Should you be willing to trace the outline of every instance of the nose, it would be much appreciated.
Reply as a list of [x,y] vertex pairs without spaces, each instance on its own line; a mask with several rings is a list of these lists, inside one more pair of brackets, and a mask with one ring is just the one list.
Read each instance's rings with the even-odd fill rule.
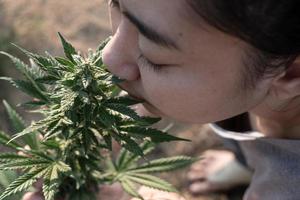
[[111,73],[117,76],[122,79],[129,81],[133,81],[137,80],[140,76],[139,68],[136,62],[138,47],[138,38],[137,34],[135,30],[131,28],[125,26],[130,26],[123,23],[121,23],[117,30],[112,38],[103,50],[103,63]]

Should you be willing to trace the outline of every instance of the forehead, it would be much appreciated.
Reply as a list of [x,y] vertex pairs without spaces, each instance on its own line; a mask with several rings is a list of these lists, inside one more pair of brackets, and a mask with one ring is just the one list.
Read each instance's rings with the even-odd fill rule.
[[162,14],[169,14],[173,12],[173,14],[183,9],[186,4],[186,0],[119,0],[123,7],[124,6],[135,8],[139,10],[136,11],[142,11],[147,13],[151,13],[151,11],[153,11]]
[[159,32],[169,36],[176,40],[183,51],[184,54],[192,54],[198,57],[204,57],[208,55],[207,59],[211,59],[211,56],[216,55],[216,49],[222,49],[224,55],[231,53],[233,48],[235,51],[240,45],[241,41],[236,38],[226,34],[209,25],[201,19],[201,18],[192,8],[188,0],[119,0],[121,7],[132,13],[137,18]]
[[186,0],[120,0],[121,7],[152,28],[156,30],[161,33],[171,36],[176,40],[180,40],[182,35],[199,27],[199,24],[193,23],[194,19],[196,15],[192,8],[187,4]]

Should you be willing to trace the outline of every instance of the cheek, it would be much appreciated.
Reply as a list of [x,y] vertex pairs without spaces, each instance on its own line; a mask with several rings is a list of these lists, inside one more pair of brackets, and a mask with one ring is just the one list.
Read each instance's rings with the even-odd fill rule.
[[194,72],[184,77],[179,75],[176,76],[173,74],[168,77],[160,78],[152,74],[148,73],[143,80],[144,89],[147,99],[158,109],[165,115],[179,121],[191,123],[207,123],[222,120],[239,114],[245,112],[259,102],[263,95],[263,92],[259,91],[253,92],[254,91],[247,92],[236,86],[238,78],[233,74],[229,75],[219,74],[219,78],[217,75],[207,78],[203,72],[203,76],[197,75],[196,77]]

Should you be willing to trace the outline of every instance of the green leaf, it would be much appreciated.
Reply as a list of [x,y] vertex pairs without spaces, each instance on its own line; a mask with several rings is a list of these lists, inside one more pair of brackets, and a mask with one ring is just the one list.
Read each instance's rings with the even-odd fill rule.
[[59,150],[60,149],[60,145],[58,141],[56,141],[53,139],[51,140],[49,140],[41,142],[41,144],[45,146],[49,149],[55,149]]
[[17,106],[19,106],[29,109],[36,109],[46,105],[46,102],[40,101],[29,101],[31,102],[22,103]]
[[19,150],[17,149],[22,148],[22,145],[16,142],[17,141],[12,141],[9,143],[8,143],[10,140],[10,136],[5,133],[2,131],[0,131],[0,144],[4,145],[4,146],[12,148],[16,150]]
[[54,75],[48,75],[35,79],[36,82],[44,84],[53,85],[58,81],[60,80],[60,78]]
[[21,158],[23,159],[19,160],[2,164],[0,164],[0,170],[11,170],[22,169],[24,170],[36,167],[43,167],[49,165],[50,162],[46,160],[39,159],[27,158],[28,159]]
[[141,148],[135,141],[128,136],[124,135],[112,134],[113,138],[115,138],[121,145],[123,147],[129,151],[142,157],[144,156],[143,150]]
[[134,183],[127,179],[123,179],[122,181],[121,179],[121,184],[123,188],[126,192],[134,197],[138,198],[143,200],[143,197],[139,195],[135,188]]
[[55,163],[49,167],[48,166],[48,170],[45,176],[44,177],[43,189],[43,193],[45,197],[45,200],[54,200],[54,198],[58,190],[59,184],[60,186],[59,173],[63,172],[67,172],[71,170],[71,168],[63,162],[59,161],[60,162]]
[[58,120],[60,116],[60,115],[56,116],[50,116],[47,118],[41,120],[37,122],[32,123],[32,125],[28,127],[21,132],[14,135],[13,134],[13,138],[8,141],[8,143],[12,142],[12,141],[31,133],[34,132],[38,131],[44,128],[49,127],[49,125],[53,122]]
[[[139,155],[135,154],[132,153],[125,149],[122,149],[117,159],[116,164],[119,172],[120,171],[125,170],[136,163],[141,157]],[[154,150],[154,143],[153,143],[146,141],[141,146],[142,152],[143,150],[144,155],[146,155],[149,153],[153,150]]]
[[29,173],[27,173],[21,176],[10,184],[1,195],[0,198],[0,200],[4,200],[5,198],[18,192],[24,191],[28,189],[32,184],[36,182],[38,178],[42,177],[47,171],[47,169],[41,168],[38,169],[33,171]]
[[112,138],[110,134],[104,134],[103,137],[104,140],[106,145],[107,145],[107,147],[111,152],[112,150]]
[[23,62],[19,59],[13,56],[12,55],[2,51],[0,51],[0,54],[2,54],[10,58],[15,65],[18,71],[20,71],[27,79],[31,81],[33,80],[35,75],[31,73],[30,69],[29,71],[29,66]]
[[113,115],[108,111],[104,108],[103,107],[99,107],[98,106],[97,111],[99,117],[97,119],[103,123],[108,129],[113,127],[115,124],[115,119]]
[[34,54],[28,51],[13,43],[11,44],[20,50],[26,55],[30,58],[31,67],[26,66],[28,65],[23,65],[23,68],[19,69],[19,72],[21,69],[23,70],[27,73],[25,75],[23,71],[23,73],[26,77],[32,80],[40,77],[45,74],[42,72],[40,66],[38,66],[39,62],[37,58],[37,57],[41,57],[41,56]]
[[15,44],[12,44],[19,49],[26,55],[34,61],[32,62],[35,62],[43,71],[48,72],[49,72],[49,67],[53,66],[54,63],[48,58],[43,56],[38,55],[30,52]]
[[83,128],[82,135],[81,133],[82,137],[82,141],[84,149],[85,154],[89,152],[88,151],[92,143],[92,141],[90,135],[89,129]]
[[19,155],[15,153],[1,153],[0,156],[0,163],[10,162],[23,160],[24,159],[28,159],[28,157],[21,155]]
[[56,60],[61,64],[65,66],[68,66],[69,67],[71,71],[73,71],[75,66],[71,61],[64,58],[59,57],[55,57]]
[[145,174],[132,173],[128,173],[126,176],[128,179],[132,181],[148,187],[164,191],[171,192],[178,192],[171,184],[157,177],[151,175]]
[[66,57],[73,63],[76,64],[74,60],[72,55],[76,55],[77,54],[75,49],[70,43],[65,40],[63,36],[59,33],[58,34],[61,40],[61,42],[63,46]]
[[61,161],[59,161],[55,164],[57,165],[57,170],[58,168],[59,172],[68,172],[72,170],[70,166],[65,163]]
[[45,152],[43,151],[31,149],[30,150],[24,149],[21,150],[21,151],[26,154],[31,155],[31,157],[34,157],[36,159],[45,160],[49,162],[53,162],[54,161],[51,157],[51,155],[48,155],[46,150]]
[[162,120],[161,119],[161,118],[145,117],[141,117],[141,121],[139,121],[136,123],[140,126],[150,126]]
[[169,171],[174,170],[185,167],[191,164],[197,160],[197,159],[185,156],[174,156],[176,157],[165,158],[154,160],[144,164],[138,167],[128,170],[128,171],[136,173],[152,173]]
[[132,109],[124,105],[120,104],[117,104],[107,103],[103,105],[110,109],[118,112],[135,120],[141,120],[141,117]]
[[133,127],[123,127],[119,129],[128,133],[133,134],[136,136],[143,137],[147,137],[151,138],[151,141],[157,143],[163,142],[178,141],[191,141],[186,139],[176,137],[163,132],[152,128],[147,128],[135,126],[131,126]]
[[49,178],[45,178],[43,184],[43,188],[42,186],[44,196],[45,198],[45,200],[54,200],[55,195],[57,192],[59,185],[59,184],[58,180],[50,180]]
[[143,102],[132,98],[129,96],[123,96],[121,97],[111,98],[104,102],[104,104],[121,104],[125,106],[130,106],[141,103]]
[[161,118],[143,117],[139,116],[132,108],[128,107],[137,103],[140,103],[136,100],[133,100],[125,97],[125,98],[120,97],[120,98],[115,99],[113,100],[111,99],[106,101],[103,105],[110,109],[120,113],[121,114],[131,118],[132,119],[136,121],[134,122],[138,125],[143,126],[149,126],[154,124],[161,120]]
[[34,80],[35,77],[31,77],[34,75],[32,75],[30,70],[27,69],[29,69],[28,65],[27,65],[17,58],[5,52],[0,51],[0,55],[1,54],[8,56],[12,61],[15,65],[18,70],[25,76],[28,81],[29,79],[29,81],[36,91],[38,91],[39,94],[42,95],[45,100],[48,100],[48,98],[43,94],[42,90],[37,84]]
[[[38,64],[31,58],[29,59],[30,61],[30,68],[28,70],[28,74],[29,72],[35,81],[38,78],[40,78],[46,75],[47,74],[43,71],[42,70]],[[41,86],[41,88],[44,92],[46,89],[43,85],[39,84],[38,84],[40,88]]]
[[100,44],[97,48],[97,51],[102,51],[109,41],[111,40],[112,36],[111,36],[107,38],[102,42]]
[[[20,132],[26,128],[24,121],[16,111],[4,100],[3,103],[8,114],[10,121],[15,132]],[[38,149],[38,141],[36,135],[36,133],[31,133],[27,135],[23,138],[23,139],[27,145],[29,145],[31,149]]]
[[14,86],[18,89],[19,89],[25,93],[30,96],[47,102],[48,101],[47,97],[38,90],[31,82],[20,80],[13,79],[8,77],[0,77],[0,80],[4,80],[8,81]]
[[112,76],[111,81],[111,83],[116,84],[116,85],[121,83],[125,81],[125,79],[122,79],[116,76]]

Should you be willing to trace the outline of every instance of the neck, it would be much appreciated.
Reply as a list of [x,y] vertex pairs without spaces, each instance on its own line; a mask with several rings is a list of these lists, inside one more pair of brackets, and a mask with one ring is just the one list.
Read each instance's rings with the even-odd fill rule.
[[300,139],[300,98],[296,98],[291,100],[287,103],[283,103],[277,106],[271,106],[268,104],[264,103],[260,105],[254,109],[249,112],[250,118],[250,122],[253,129],[262,133],[266,135],[266,137],[284,138],[291,139]]

